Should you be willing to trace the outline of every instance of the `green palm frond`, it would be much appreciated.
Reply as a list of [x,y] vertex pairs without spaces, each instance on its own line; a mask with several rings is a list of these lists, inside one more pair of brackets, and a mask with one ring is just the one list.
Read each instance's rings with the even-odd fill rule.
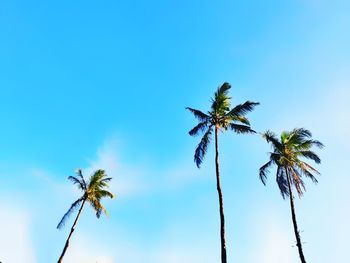
[[303,143],[309,140],[312,136],[311,132],[310,131],[303,128],[295,128],[290,132],[286,133],[287,137],[285,141],[286,144],[294,147]]
[[105,173],[105,171],[101,169],[98,170],[93,173],[95,174],[92,174],[89,180],[88,187],[90,189],[95,189],[97,185],[98,186],[101,182],[102,178],[106,176]]
[[228,92],[231,87],[232,86],[228,83],[226,82],[218,88],[214,95],[214,97],[212,100],[212,110],[215,115],[222,115],[226,114],[227,111],[229,111],[230,105],[230,99],[232,99],[228,96]]
[[237,124],[233,123],[231,123],[230,125],[229,123],[229,128],[235,132],[239,134],[250,133],[256,133],[255,131],[250,128],[250,126]]
[[88,196],[88,201],[90,204],[94,209],[97,217],[99,218],[102,212],[106,214],[106,209],[104,208],[100,202],[101,199],[105,197],[114,198],[113,194],[106,190],[104,189],[109,187],[108,183],[112,180],[112,178],[107,176],[104,170],[100,169],[99,169],[90,177],[88,191],[87,190]]
[[112,199],[114,198],[114,195],[110,192],[106,190],[101,190],[100,189],[99,194],[101,198],[106,197],[108,197]]
[[259,105],[260,104],[256,102],[246,101],[245,103],[241,104],[240,104],[236,106],[231,110],[227,113],[227,116],[231,116],[233,118],[239,117],[242,116],[242,117],[248,113],[254,110],[255,106]]
[[308,140],[304,141],[304,142],[297,145],[296,146],[295,148],[300,151],[305,150],[305,151],[311,149],[312,147],[316,147],[321,149],[325,146],[319,141],[315,140]]
[[202,138],[195,151],[194,160],[198,168],[200,168],[201,163],[202,163],[204,158],[207,151],[208,146],[210,142],[213,129],[212,126],[210,126]]

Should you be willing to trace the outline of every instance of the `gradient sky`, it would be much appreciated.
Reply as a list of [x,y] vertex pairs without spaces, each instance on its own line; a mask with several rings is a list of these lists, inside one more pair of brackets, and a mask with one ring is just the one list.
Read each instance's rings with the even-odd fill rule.
[[[227,1],[155,1],[41,1],[2,0],[0,4],[0,118],[1,122],[0,139],[0,233],[0,261],[7,263],[40,263],[55,262],[61,251],[73,220],[69,221],[65,229],[60,231],[55,228],[61,217],[79,194],[66,178],[81,167],[87,177],[94,169],[101,168],[114,178],[110,188],[118,198],[104,202],[110,214],[109,218],[96,219],[90,207],[86,207],[78,224],[66,256],[66,263],[177,263],[181,262],[202,263],[218,262],[220,257],[218,204],[214,173],[213,146],[209,150],[202,168],[198,170],[193,162],[193,152],[200,138],[191,138],[187,133],[197,122],[185,109],[186,105],[206,111],[210,105],[210,99],[217,87],[226,81],[232,84],[233,105],[249,100],[258,101],[262,104],[249,115],[253,128],[260,132],[270,129],[278,133],[296,127],[306,127],[327,146],[319,153],[323,161],[318,168],[322,173],[317,186],[308,181],[305,197],[296,200],[297,217],[308,262],[350,262],[348,245],[350,208],[349,204],[350,98],[350,2],[345,0]],[[269,146],[258,136],[228,134],[220,136],[222,179],[226,216],[228,257],[230,262],[249,263],[299,263],[294,240],[289,204],[281,198],[272,172],[265,188],[258,179],[258,168],[268,160]]]

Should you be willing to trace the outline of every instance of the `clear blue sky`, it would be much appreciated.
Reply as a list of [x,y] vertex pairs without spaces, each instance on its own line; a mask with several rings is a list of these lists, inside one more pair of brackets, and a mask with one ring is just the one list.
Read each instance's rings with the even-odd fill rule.
[[[181,262],[204,263],[219,262],[219,220],[212,146],[201,170],[195,168],[193,153],[199,138],[191,138],[187,133],[197,122],[184,108],[189,106],[205,110],[210,106],[210,98],[218,86],[226,81],[232,83],[233,104],[249,100],[258,101],[262,104],[249,115],[253,128],[260,132],[269,129],[279,132],[297,127],[306,127],[327,146],[321,153],[323,164],[318,168],[322,173],[318,187],[308,182],[306,195],[295,203],[307,260],[311,262],[349,262],[348,241],[350,230],[348,219],[350,215],[348,189],[350,181],[348,169],[349,156],[350,112],[350,2],[345,0],[227,1],[34,1],[5,0],[0,3],[0,196],[1,220],[0,261],[14,263],[44,263],[57,261],[72,222],[62,231],[54,229],[59,220],[79,194],[65,178],[79,168],[83,168],[87,177],[93,169],[101,168],[114,177],[111,190],[118,195],[116,199],[104,202],[111,216],[97,220],[88,206],[84,211],[69,248],[66,262],[133,263],[176,263]],[[220,137],[223,187],[227,226],[227,245],[230,262],[251,263],[298,263],[288,202],[281,199],[272,172],[266,188],[258,180],[258,169],[268,158],[269,146],[258,136],[227,134]]]

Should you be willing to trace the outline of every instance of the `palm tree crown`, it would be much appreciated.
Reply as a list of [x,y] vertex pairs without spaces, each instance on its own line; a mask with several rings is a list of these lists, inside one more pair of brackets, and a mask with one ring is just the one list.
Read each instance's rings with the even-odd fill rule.
[[195,151],[194,160],[198,168],[199,168],[206,154],[208,145],[209,145],[214,128],[226,130],[230,129],[237,133],[255,133],[250,127],[250,121],[244,116],[249,112],[253,110],[255,106],[259,104],[259,103],[247,101],[232,108],[231,107],[231,97],[228,96],[228,92],[231,87],[230,83],[225,83],[217,89],[212,99],[211,110],[204,114],[202,111],[187,107],[187,109],[192,112],[199,122],[189,133],[191,136],[195,136],[200,133],[204,133],[202,138]]
[[301,196],[305,190],[303,176],[310,178],[314,183],[318,183],[315,174],[319,174],[319,172],[309,164],[302,160],[302,158],[313,160],[318,165],[321,161],[318,155],[310,149],[313,147],[323,148],[323,144],[319,141],[311,139],[312,135],[310,131],[302,128],[292,130],[291,132],[281,132],[280,141],[273,132],[269,131],[265,132],[263,136],[269,144],[271,143],[273,150],[270,154],[270,160],[260,168],[259,176],[264,185],[266,184],[268,170],[272,164],[277,166],[276,180],[283,198],[289,197],[290,193],[288,187],[288,175],[290,176],[291,185],[295,187],[299,196]]
[[105,189],[109,187],[108,183],[112,178],[107,176],[104,170],[100,169],[94,172],[91,176],[88,182],[86,182],[82,174],[82,171],[79,169],[77,172],[77,177],[73,176],[69,176],[68,179],[80,189],[84,194],[72,204],[70,208],[65,214],[57,226],[58,230],[64,226],[65,222],[72,212],[73,212],[80,206],[82,202],[87,201],[92,207],[95,211],[98,219],[103,211],[107,216],[107,211],[101,203],[101,199],[104,197],[114,198],[113,194]]

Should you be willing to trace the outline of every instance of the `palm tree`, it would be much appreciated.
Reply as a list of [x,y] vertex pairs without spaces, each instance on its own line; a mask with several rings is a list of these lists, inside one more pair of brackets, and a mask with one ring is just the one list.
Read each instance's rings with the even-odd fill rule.
[[69,209],[62,218],[57,227],[59,230],[63,227],[68,217],[80,206],[79,210],[68,237],[61,255],[57,263],[61,263],[64,256],[69,245],[70,239],[75,229],[76,224],[80,216],[82,209],[87,201],[92,207],[95,211],[98,219],[103,212],[107,215],[107,211],[101,203],[101,199],[104,197],[114,198],[113,194],[106,190],[105,189],[109,187],[108,183],[112,178],[107,176],[104,170],[99,169],[93,173],[88,182],[86,182],[82,174],[81,170],[77,170],[77,177],[69,176],[68,178],[72,183],[77,185],[79,189],[83,192],[83,195],[73,203]]
[[228,95],[228,92],[231,87],[229,83],[225,83],[217,89],[212,100],[211,109],[206,114],[200,111],[189,107],[186,108],[197,118],[199,122],[189,133],[191,136],[195,136],[200,133],[204,133],[202,138],[195,151],[194,160],[198,168],[199,168],[205,156],[209,144],[212,138],[213,130],[215,133],[215,162],[216,172],[217,188],[219,200],[220,221],[221,229],[220,227],[221,245],[221,263],[227,263],[225,229],[224,206],[220,180],[219,157],[218,132],[221,131],[226,131],[229,129],[239,134],[246,133],[256,133],[251,129],[249,120],[244,116],[249,112],[253,110],[258,103],[247,101],[232,108],[230,104],[231,99]]
[[260,178],[264,185],[266,184],[267,174],[269,172],[269,168],[273,165],[277,166],[276,180],[283,199],[289,196],[293,224],[299,255],[302,263],[306,263],[303,251],[295,213],[293,192],[292,191],[292,186],[294,186],[300,198],[305,190],[305,186],[303,180],[303,176],[311,179],[314,183],[318,182],[314,174],[319,174],[319,172],[309,164],[302,160],[303,158],[312,160],[319,165],[321,161],[318,155],[310,149],[313,147],[323,148],[323,144],[317,140],[313,140],[311,132],[302,128],[292,130],[291,132],[281,132],[280,141],[273,132],[269,131],[265,132],[263,136],[269,144],[271,143],[273,150],[270,154],[270,160],[260,168]]

